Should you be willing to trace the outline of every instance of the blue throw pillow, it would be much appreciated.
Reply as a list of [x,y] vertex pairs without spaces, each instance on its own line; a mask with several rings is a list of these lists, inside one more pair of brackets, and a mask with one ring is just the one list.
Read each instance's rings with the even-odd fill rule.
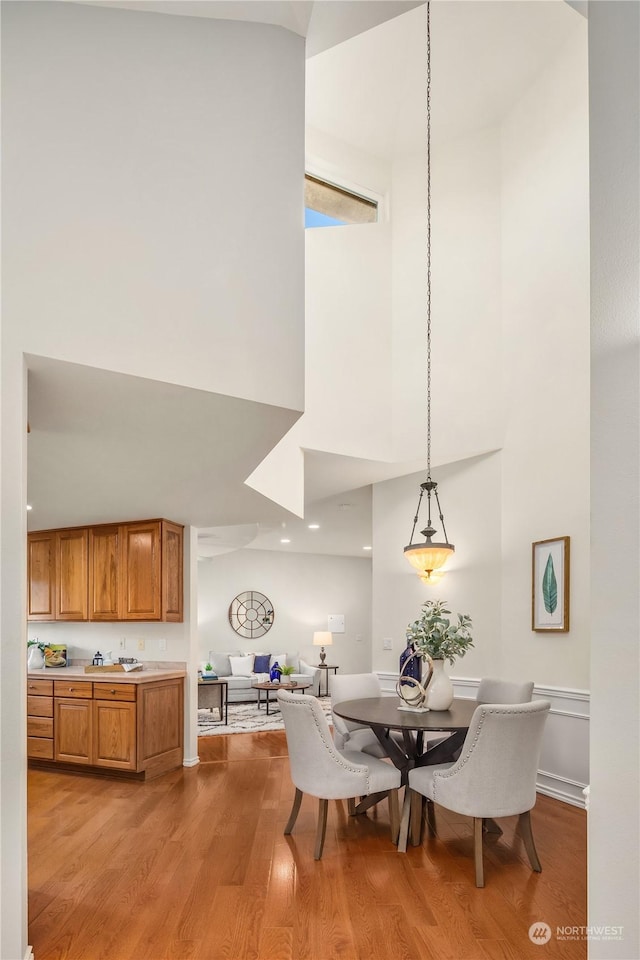
[[269,673],[270,665],[270,655],[268,654],[266,655],[256,655],[254,659],[254,664],[253,669],[254,673]]

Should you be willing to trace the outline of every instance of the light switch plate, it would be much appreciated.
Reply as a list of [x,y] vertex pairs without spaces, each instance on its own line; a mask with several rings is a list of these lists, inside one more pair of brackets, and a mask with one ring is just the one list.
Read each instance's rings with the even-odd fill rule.
[[392,638],[383,638],[383,650],[392,650],[393,648],[393,643]]
[[328,615],[328,623],[327,628],[330,633],[345,633],[345,619],[344,615],[338,614],[334,614],[332,615]]

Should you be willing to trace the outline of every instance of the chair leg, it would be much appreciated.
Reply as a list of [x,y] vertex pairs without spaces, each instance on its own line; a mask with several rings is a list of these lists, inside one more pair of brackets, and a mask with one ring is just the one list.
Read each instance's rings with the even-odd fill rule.
[[530,864],[534,872],[541,872],[542,868],[538,857],[534,842],[531,824],[530,811],[528,811],[519,815],[519,825]]
[[318,804],[318,818],[316,836],[316,843],[314,853],[314,859],[317,860],[321,859],[324,843],[327,823],[328,799],[319,799]]
[[484,887],[483,858],[483,818],[474,818],[474,851],[475,869],[476,887],[480,888]]
[[356,816],[356,802],[355,798],[348,798],[347,804],[348,806],[348,816]]
[[300,808],[303,795],[301,791],[296,787],[294,799],[289,819],[285,827],[284,832],[285,836],[291,834],[297,818]]
[[398,794],[397,789],[391,789],[388,794],[388,801],[390,824],[392,842],[397,844],[400,828],[400,820]]

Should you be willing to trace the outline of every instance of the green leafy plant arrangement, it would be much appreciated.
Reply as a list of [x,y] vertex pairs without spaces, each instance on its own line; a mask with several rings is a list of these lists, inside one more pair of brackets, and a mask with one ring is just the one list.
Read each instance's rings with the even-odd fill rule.
[[407,627],[406,636],[407,642],[414,645],[416,652],[430,657],[435,660],[444,659],[452,665],[457,657],[463,657],[469,648],[473,647],[473,640],[471,634],[472,620],[468,614],[457,614],[458,624],[452,624],[450,619],[451,611],[446,608],[446,601],[439,601],[428,600],[422,605],[424,609],[422,616]]
[[295,672],[295,667],[291,665],[285,665],[280,668],[280,676],[292,676]]
[[27,646],[29,649],[34,646],[37,646],[40,651],[44,653],[45,647],[46,649],[47,644],[41,641],[37,640],[27,640]]

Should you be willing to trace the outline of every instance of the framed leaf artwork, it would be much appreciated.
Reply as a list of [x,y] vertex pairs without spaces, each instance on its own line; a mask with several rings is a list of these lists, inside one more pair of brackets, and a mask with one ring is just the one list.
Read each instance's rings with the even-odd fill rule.
[[539,632],[565,632],[569,631],[570,563],[570,537],[555,538],[532,543],[532,630]]

